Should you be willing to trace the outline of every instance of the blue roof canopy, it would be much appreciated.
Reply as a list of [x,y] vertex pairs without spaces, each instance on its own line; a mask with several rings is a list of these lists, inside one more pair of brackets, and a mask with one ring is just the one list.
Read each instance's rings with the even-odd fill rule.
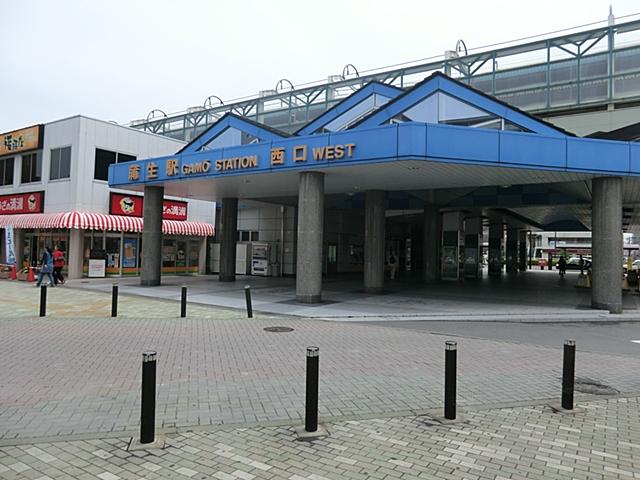
[[297,131],[295,135],[310,135],[316,133],[322,133],[341,130],[365,116],[376,110],[386,103],[402,94],[404,90],[378,82],[371,82],[366,85]]
[[232,113],[227,113],[214,124],[176,153],[181,154],[194,153],[199,151],[238,146],[263,142],[277,141],[288,137],[289,135],[285,133],[239,116]]
[[[417,121],[427,123],[439,123],[505,130],[525,131],[555,137],[564,137],[568,134],[562,130],[474,89],[439,72],[436,72],[423,81],[350,127],[352,129],[376,127],[385,124],[406,121]],[[476,123],[463,124],[454,120],[477,119]],[[500,125],[491,124],[491,120],[501,119]]]

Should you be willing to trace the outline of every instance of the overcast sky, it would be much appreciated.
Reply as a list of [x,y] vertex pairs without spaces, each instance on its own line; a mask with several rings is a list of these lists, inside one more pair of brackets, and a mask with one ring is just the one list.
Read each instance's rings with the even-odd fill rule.
[[3,48],[0,89],[4,98],[0,107],[0,132],[79,114],[126,124],[133,119],[144,118],[155,107],[171,113],[202,104],[206,97],[214,94],[225,100],[256,94],[259,90],[272,89],[280,78],[287,78],[295,84],[326,78],[329,74],[339,74],[348,62],[363,70],[429,57],[453,48],[460,37],[471,48],[606,19],[610,2],[617,17],[640,12],[639,0],[602,0],[458,1],[398,0],[394,1],[332,0],[312,1],[298,0],[171,1],[165,0],[1,0],[0,43]]

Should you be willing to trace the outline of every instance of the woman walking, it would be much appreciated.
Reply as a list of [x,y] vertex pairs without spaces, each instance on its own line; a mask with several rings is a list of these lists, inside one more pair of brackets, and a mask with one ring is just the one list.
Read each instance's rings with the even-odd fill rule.
[[41,259],[41,268],[37,280],[36,284],[33,286],[39,287],[43,279],[44,275],[48,276],[51,287],[55,287],[55,280],[53,276],[53,256],[50,248],[46,247],[43,251]]
[[64,267],[65,263],[65,259],[64,254],[59,248],[56,244],[53,254],[53,261],[54,279],[56,280],[56,284],[64,284],[65,282],[62,271]]

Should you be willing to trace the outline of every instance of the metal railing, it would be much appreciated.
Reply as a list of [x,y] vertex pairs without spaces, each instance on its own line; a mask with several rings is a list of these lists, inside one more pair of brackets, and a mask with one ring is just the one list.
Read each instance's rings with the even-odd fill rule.
[[184,112],[168,115],[159,110],[154,110],[147,119],[131,122],[132,127],[183,140],[189,141],[207,128],[228,111],[291,133],[309,122],[364,85],[375,80],[406,89],[436,71],[440,71],[524,110],[536,113],[546,113],[640,100],[640,20],[586,30],[564,35],[462,56],[455,54],[430,62],[373,72],[351,78],[334,76],[324,83],[310,84],[283,92],[277,90],[263,91],[259,96],[213,105],[205,100],[205,106],[191,108]]

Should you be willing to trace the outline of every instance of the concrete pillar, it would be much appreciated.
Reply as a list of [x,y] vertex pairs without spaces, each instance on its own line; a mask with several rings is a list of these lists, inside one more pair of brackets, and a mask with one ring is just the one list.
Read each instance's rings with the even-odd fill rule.
[[503,249],[504,229],[502,221],[489,223],[489,238],[488,271],[489,275],[498,276],[502,274],[502,261]]
[[519,229],[509,228],[507,230],[506,253],[506,267],[507,273],[517,273],[518,269],[518,251]]
[[17,267],[20,268],[23,266],[24,258],[25,234],[24,229],[14,229],[14,245]]
[[622,271],[623,249],[622,216],[622,180],[618,177],[605,177],[592,179],[592,251],[593,255],[592,272],[592,308],[607,309],[612,313],[622,313]]
[[[365,195],[365,227],[364,250],[364,288],[366,292],[373,293],[381,293],[384,285],[385,245],[385,192],[380,190],[367,191]],[[397,264],[398,252],[393,252]]]
[[298,218],[297,258],[296,267],[296,300],[305,303],[321,303],[322,283],[324,201],[324,174],[320,172],[301,172],[299,179]]
[[525,230],[521,230],[519,233],[518,263],[519,271],[526,271],[527,269],[528,258],[527,255],[527,242],[528,232]]
[[431,205],[424,205],[424,244],[423,248],[424,270],[424,283],[433,283],[440,280],[440,256],[441,234],[441,218],[438,206]]
[[70,279],[77,279],[82,278],[83,274],[82,268],[83,270],[84,247],[83,243],[84,237],[84,230],[76,229],[70,229],[69,234],[69,238],[68,251],[65,253],[67,261],[67,277]]
[[160,285],[161,281],[162,253],[162,243],[163,239],[162,228],[162,211],[164,192],[164,187],[160,186],[144,186],[144,193],[143,226],[142,241],[143,249],[140,284],[144,286],[155,286]]
[[463,221],[464,217],[461,212],[445,212],[442,217],[442,267],[441,278],[444,280],[459,280],[459,265],[460,261],[461,241],[463,233]]
[[465,238],[464,261],[464,278],[481,278],[482,274],[481,265],[481,245],[483,222],[481,217],[474,217],[465,220]]
[[220,221],[220,263],[219,280],[225,282],[230,282],[235,281],[236,261],[237,228],[238,206],[238,198],[223,198],[222,203]]

